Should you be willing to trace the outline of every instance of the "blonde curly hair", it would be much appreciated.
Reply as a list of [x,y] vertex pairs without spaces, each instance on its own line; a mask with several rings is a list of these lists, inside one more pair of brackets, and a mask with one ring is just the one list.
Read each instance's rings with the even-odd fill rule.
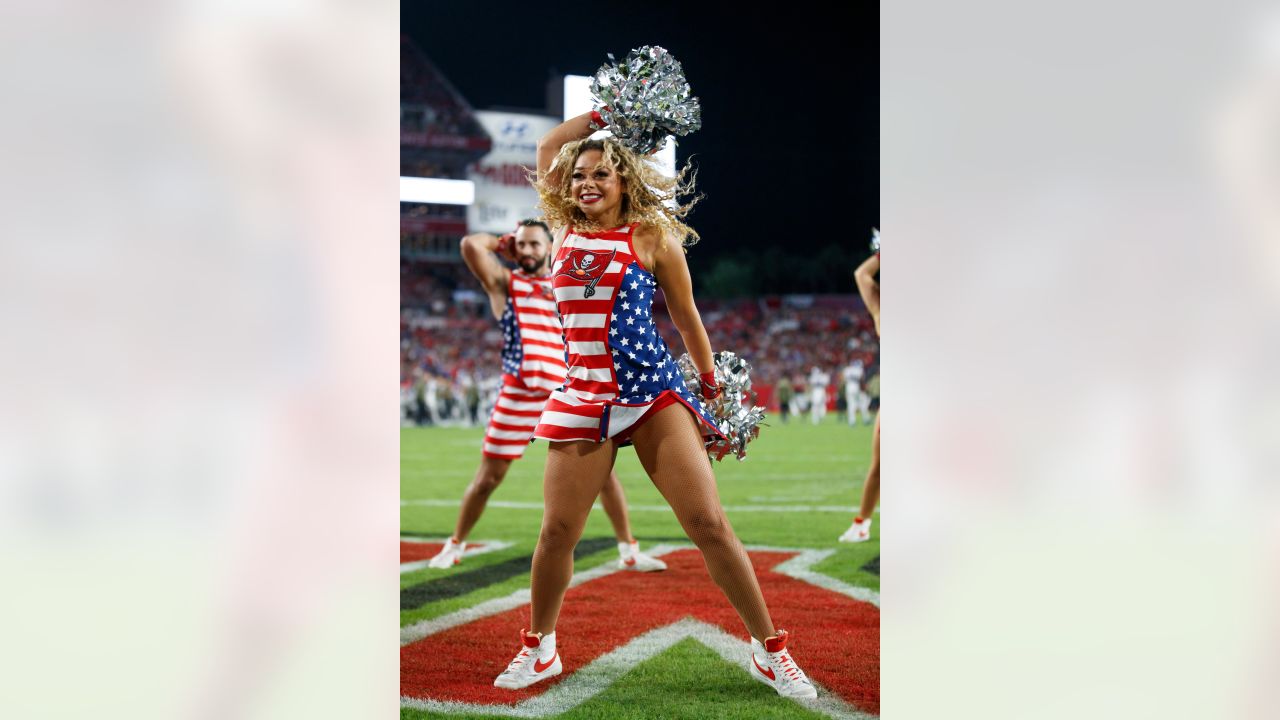
[[674,178],[665,176],[650,157],[639,155],[611,138],[598,139],[583,139],[565,144],[557,154],[547,172],[540,178],[532,177],[547,223],[554,228],[573,226],[588,232],[599,232],[609,229],[599,227],[581,211],[571,192],[573,166],[583,151],[598,150],[602,153],[601,163],[613,169],[627,184],[621,202],[621,224],[639,223],[657,226],[665,236],[680,239],[685,247],[695,244],[699,239],[699,234],[684,222],[684,218],[702,197],[694,192],[696,175],[687,164]]

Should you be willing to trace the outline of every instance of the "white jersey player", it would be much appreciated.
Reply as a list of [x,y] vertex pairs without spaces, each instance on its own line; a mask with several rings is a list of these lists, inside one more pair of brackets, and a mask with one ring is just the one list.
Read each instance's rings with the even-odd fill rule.
[[865,417],[864,423],[869,425],[872,421],[870,410],[870,395],[864,390],[865,367],[860,359],[855,359],[843,369],[844,390],[848,410],[847,416],[850,427],[856,424],[857,418]]
[[811,418],[814,425],[820,424],[827,410],[827,390],[830,380],[829,374],[816,365],[811,370],[809,377],[809,387]]

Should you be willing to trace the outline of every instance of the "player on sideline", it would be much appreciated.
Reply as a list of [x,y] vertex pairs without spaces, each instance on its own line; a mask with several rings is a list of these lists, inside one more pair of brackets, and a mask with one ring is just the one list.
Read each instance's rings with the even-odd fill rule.
[[[869,540],[871,534],[872,516],[879,498],[880,482],[880,415],[878,411],[874,431],[871,463],[863,489],[859,511],[850,528],[838,538],[840,542],[861,542]],[[878,250],[876,254],[863,263],[855,272],[855,281],[866,306],[873,319],[877,335],[880,335],[880,286],[875,278],[880,269],[880,254]]]
[[828,401],[827,390],[830,380],[828,373],[817,365],[813,365],[808,380],[810,399],[811,420],[813,425],[819,425],[826,414]]
[[[751,636],[751,676],[786,697],[815,698],[816,690],[787,651],[788,633],[774,626],[749,557],[732,528],[720,501],[704,438],[722,436],[701,401],[719,396],[710,343],[694,301],[683,241],[694,233],[682,220],[691,204],[664,205],[664,199],[691,191],[692,182],[664,177],[653,163],[614,139],[589,140],[594,128],[605,124],[595,112],[568,119],[538,141],[536,186],[549,221],[557,228],[553,270],[554,294],[564,322],[570,371],[563,389],[552,392],[534,435],[550,441],[544,482],[545,514],[531,569],[530,631],[520,631],[521,649],[493,685],[516,690],[561,674],[563,665],[556,646],[556,625],[573,571],[573,552],[606,469],[612,466],[618,447],[631,442],[650,479],[668,502],[685,532],[700,550],[709,573],[739,615]],[[654,294],[661,285],[669,313],[700,375],[700,393],[690,391],[650,313]],[[681,602],[657,594],[654,602]]]
[[[561,325],[556,310],[548,266],[551,238],[547,226],[539,220],[522,220],[514,233],[501,238],[485,233],[464,236],[461,245],[464,261],[486,291],[492,311],[503,329],[503,383],[485,434],[481,463],[474,478],[464,493],[455,531],[439,554],[428,561],[431,568],[447,568],[459,563],[467,545],[465,540],[485,509],[489,497],[504,479],[513,461],[521,457],[529,443],[548,395],[565,381],[566,367]],[[599,495],[618,539],[619,568],[643,572],[666,570],[666,563],[640,552],[638,542],[631,535],[624,491],[611,467]],[[509,270],[497,260],[495,253],[517,263],[519,269]]]
[[869,408],[870,404],[870,396],[863,387],[865,376],[865,368],[861,359],[853,358],[843,370],[842,375],[845,385],[844,389],[847,409],[847,421],[849,426],[856,426],[858,419],[865,415],[865,424],[871,424],[872,420]]

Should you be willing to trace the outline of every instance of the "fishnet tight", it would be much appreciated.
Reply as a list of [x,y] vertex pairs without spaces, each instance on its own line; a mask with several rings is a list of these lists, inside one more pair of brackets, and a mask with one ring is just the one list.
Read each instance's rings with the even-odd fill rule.
[[[638,457],[656,487],[671,506],[687,535],[702,552],[709,574],[726,595],[753,637],[762,640],[776,634],[753,569],[720,504],[712,470],[692,414],[680,404],[659,411],[636,430],[632,438]],[[617,452],[614,443],[554,442],[550,446],[544,483],[544,520],[532,564],[531,631],[546,634],[553,632],[573,569],[572,552],[585,526],[587,515]]]

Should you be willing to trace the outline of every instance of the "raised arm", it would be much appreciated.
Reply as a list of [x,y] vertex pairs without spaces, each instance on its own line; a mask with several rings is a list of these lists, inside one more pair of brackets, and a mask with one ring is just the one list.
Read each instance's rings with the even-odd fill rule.
[[872,316],[878,335],[880,331],[880,287],[874,276],[880,271],[880,257],[878,253],[858,267],[854,274],[856,283],[865,305]]
[[553,160],[563,146],[568,143],[590,136],[596,130],[591,127],[592,115],[590,112],[569,119],[554,128],[538,141],[537,150],[537,172],[540,181],[550,169]]
[[487,233],[475,233],[464,237],[461,242],[461,250],[464,261],[474,276],[478,279],[489,298],[495,317],[500,317],[506,302],[510,271],[498,261],[496,254],[505,251],[510,244],[510,236],[505,236],[506,242],[504,247],[503,238]]

